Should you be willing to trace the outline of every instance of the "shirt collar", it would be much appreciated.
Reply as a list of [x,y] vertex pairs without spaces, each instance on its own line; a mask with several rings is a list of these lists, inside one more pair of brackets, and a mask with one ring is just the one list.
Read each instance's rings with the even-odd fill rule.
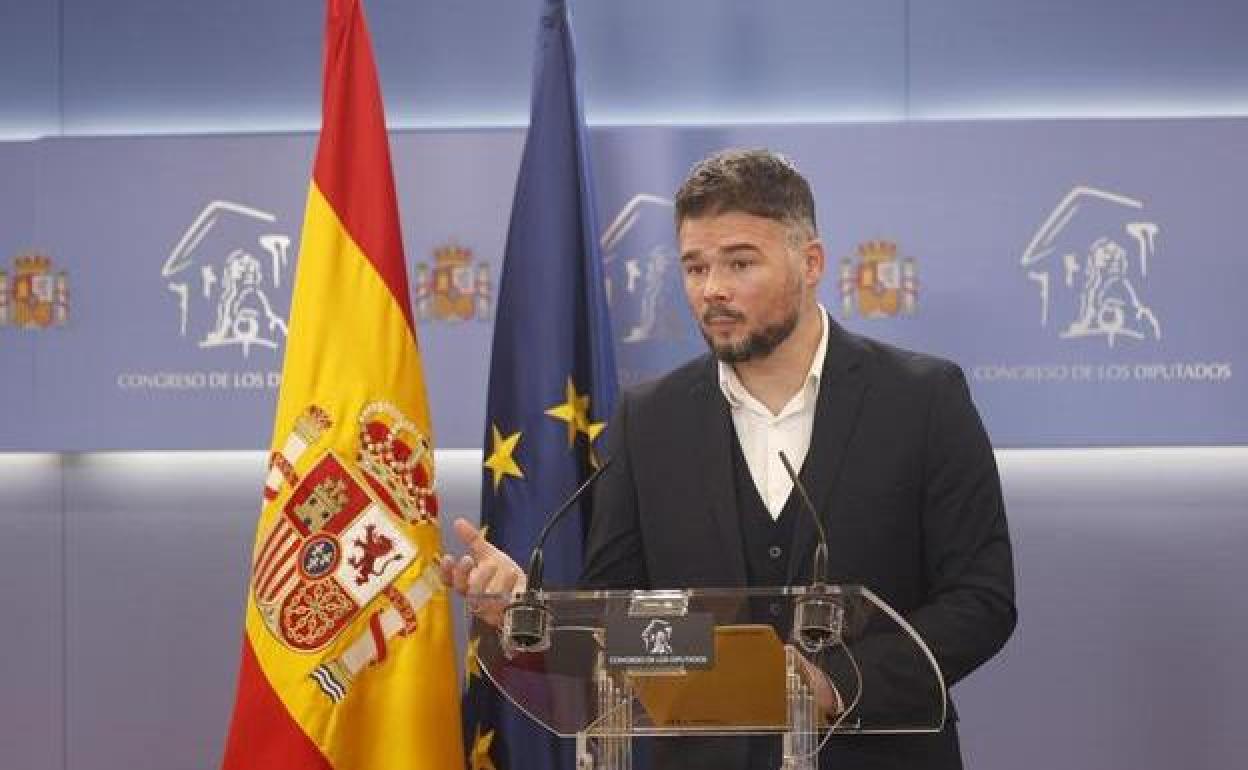
[[[732,365],[722,361],[717,362],[719,386],[731,408],[736,409],[748,405],[763,413],[768,412],[748,391],[741,382]],[[829,337],[829,324],[823,304],[817,304],[821,326],[821,336],[805,381],[805,389],[817,393],[819,387],[826,357]],[[803,392],[799,391],[795,398]]]

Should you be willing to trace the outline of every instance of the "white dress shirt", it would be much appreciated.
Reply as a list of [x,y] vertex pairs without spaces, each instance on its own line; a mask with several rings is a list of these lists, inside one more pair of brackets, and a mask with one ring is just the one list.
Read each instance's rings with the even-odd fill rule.
[[810,445],[822,371],[828,345],[828,326],[824,309],[820,304],[821,337],[804,384],[777,414],[772,414],[770,410],[746,390],[732,366],[721,361],[718,365],[720,387],[729,404],[736,434],[756,488],[762,500],[774,519],[779,517],[792,490],[793,485],[777,453],[782,450],[799,473]]

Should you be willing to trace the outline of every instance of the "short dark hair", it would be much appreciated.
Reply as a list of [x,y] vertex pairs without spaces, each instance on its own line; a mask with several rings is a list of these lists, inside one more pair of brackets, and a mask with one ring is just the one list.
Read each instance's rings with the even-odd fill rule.
[[808,182],[788,158],[770,150],[760,149],[727,149],[714,153],[693,166],[675,197],[675,223],[678,230],[686,219],[735,212],[745,213],[778,221],[787,225],[808,228],[812,235],[817,233],[813,194]]

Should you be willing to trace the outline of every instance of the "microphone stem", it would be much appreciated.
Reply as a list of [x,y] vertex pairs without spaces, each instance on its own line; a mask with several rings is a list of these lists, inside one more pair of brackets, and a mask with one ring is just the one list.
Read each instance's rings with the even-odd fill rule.
[[545,540],[552,528],[581,497],[606,469],[610,465],[613,458],[608,458],[586,479],[548,520],[539,534],[533,551],[531,555],[526,577],[526,583],[527,591],[535,593],[541,590],[542,586],[543,558],[543,548]]
[[816,528],[819,540],[815,553],[812,570],[812,582],[818,584],[825,583],[827,575],[828,551],[826,533],[817,511],[798,475],[784,451],[780,450],[778,454],[784,467],[810,515]]

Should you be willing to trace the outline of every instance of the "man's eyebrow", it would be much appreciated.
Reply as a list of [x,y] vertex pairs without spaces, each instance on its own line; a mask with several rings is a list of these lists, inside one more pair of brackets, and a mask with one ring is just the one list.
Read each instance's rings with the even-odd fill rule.
[[[759,248],[752,242],[745,241],[727,245],[718,251],[722,253],[727,254],[735,254],[743,252],[758,252]],[[699,258],[704,256],[700,249],[692,249],[681,254],[680,259],[681,262],[686,262],[692,259]]]

